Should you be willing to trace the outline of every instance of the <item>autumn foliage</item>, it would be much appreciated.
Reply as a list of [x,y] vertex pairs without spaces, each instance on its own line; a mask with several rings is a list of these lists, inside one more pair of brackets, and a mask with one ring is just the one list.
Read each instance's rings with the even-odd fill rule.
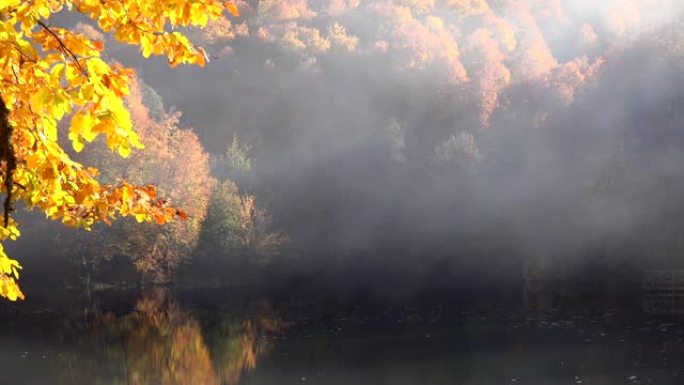
[[[361,60],[384,60],[391,71],[406,77],[418,74],[431,74],[442,81],[445,87],[453,86],[477,99],[479,110],[479,125],[489,128],[493,112],[506,104],[505,93],[506,87],[529,83],[540,83],[566,101],[571,101],[577,88],[584,84],[596,71],[612,48],[623,39],[627,39],[649,22],[651,3],[637,0],[601,2],[601,11],[578,12],[576,1],[504,0],[399,0],[395,1],[367,0],[276,0],[246,1],[237,2],[241,17],[229,20],[223,19],[211,22],[200,38],[212,47],[213,55],[228,56],[247,39],[253,44],[265,44],[298,58],[303,68],[325,71],[326,59],[335,54]],[[282,65],[275,59],[267,63],[271,66]]]
[[[69,120],[68,135],[74,150],[81,151],[87,143],[104,136],[108,148],[125,157],[143,145],[131,122],[131,116],[124,103],[124,97],[128,94],[132,70],[102,59],[104,44],[75,31],[52,25],[52,15],[64,11],[77,12],[93,20],[102,32],[113,35],[118,41],[140,46],[143,56],[165,55],[170,65],[187,64],[205,64],[206,57],[202,49],[194,46],[177,28],[190,25],[202,27],[211,19],[218,19],[224,10],[237,15],[234,4],[217,0],[191,1],[166,0],[156,1],[121,0],[37,0],[33,1],[1,0],[0,5],[0,156],[2,162],[1,184],[6,193],[4,226],[0,232],[0,240],[15,239],[20,233],[10,214],[16,202],[22,202],[30,209],[40,210],[48,217],[68,225],[89,228],[96,222],[108,222],[119,216],[134,216],[138,220],[165,223],[182,213],[159,198],[154,187],[134,185],[122,180],[102,184],[97,178],[97,171],[73,160],[58,142],[58,128],[63,120]],[[17,284],[19,262],[8,257],[0,248],[0,296],[13,300],[24,297]]]
[[227,254],[238,254],[244,252],[255,254],[262,261],[275,254],[281,245],[286,242],[286,237],[272,229],[271,219],[264,207],[259,207],[254,196],[249,194],[240,194],[236,185],[231,180],[226,180],[217,184],[212,193],[206,218],[201,233],[205,248],[217,250]]
[[77,156],[79,160],[97,167],[101,173],[100,180],[113,181],[120,177],[132,183],[152,183],[156,188],[156,193],[159,198],[176,206],[186,208],[179,214],[183,220],[170,222],[164,226],[164,218],[155,215],[153,223],[144,223],[140,220],[123,219],[105,227],[99,226],[92,231],[80,235],[72,248],[78,250],[83,247],[87,259],[96,260],[117,255],[124,255],[131,259],[147,281],[160,282],[167,281],[179,263],[192,252],[197,243],[201,227],[206,214],[210,195],[215,182],[210,174],[208,156],[193,130],[179,128],[179,114],[162,112],[160,117],[153,118],[144,103],[141,87],[146,87],[135,79],[131,82],[130,93],[126,100],[134,126],[146,151],[135,152],[125,159],[114,155],[102,143],[97,143]]

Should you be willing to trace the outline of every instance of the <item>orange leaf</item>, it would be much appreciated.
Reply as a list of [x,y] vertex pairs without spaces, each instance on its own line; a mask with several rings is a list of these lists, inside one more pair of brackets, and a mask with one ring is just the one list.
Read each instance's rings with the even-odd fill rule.
[[165,219],[163,215],[155,215],[154,218],[156,223],[160,225],[163,225],[165,223]]
[[181,210],[177,210],[175,214],[181,218],[181,220],[185,220],[184,221],[188,219],[188,214]]
[[225,6],[227,10],[231,15],[235,17],[239,17],[239,11],[235,3],[229,1],[225,1]]

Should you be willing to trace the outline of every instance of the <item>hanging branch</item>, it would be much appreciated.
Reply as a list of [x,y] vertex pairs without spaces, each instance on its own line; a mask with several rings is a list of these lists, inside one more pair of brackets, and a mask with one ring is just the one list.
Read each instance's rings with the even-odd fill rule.
[[9,112],[3,99],[0,96],[0,160],[5,162],[4,186],[6,194],[3,205],[4,211],[4,223],[3,227],[7,227],[9,220],[9,214],[12,210],[12,199],[13,177],[14,172],[17,166],[16,157],[12,143],[12,136],[13,128],[9,121]]

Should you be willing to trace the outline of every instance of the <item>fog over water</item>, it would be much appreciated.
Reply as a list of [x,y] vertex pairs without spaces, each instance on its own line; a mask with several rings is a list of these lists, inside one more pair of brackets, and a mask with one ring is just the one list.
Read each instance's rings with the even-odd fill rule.
[[[17,207],[22,237],[2,245],[22,262],[21,284],[27,300],[0,305],[0,381],[15,384],[255,385],[286,384],[404,384],[551,385],[680,384],[684,359],[684,231],[684,1],[667,0],[237,0],[240,17],[228,16],[201,29],[183,30],[211,59],[205,67],[169,67],[165,57],[142,58],[139,51],[102,34],[81,15],[64,12],[50,19],[51,26],[66,26],[105,43],[105,59],[136,69],[126,102],[145,149],[124,160],[109,153],[103,143],[92,143],[73,158],[101,169],[101,180],[156,184],[160,195],[189,212],[189,218],[162,227],[128,218],[89,231],[71,229]],[[59,141],[70,152],[66,134]]]

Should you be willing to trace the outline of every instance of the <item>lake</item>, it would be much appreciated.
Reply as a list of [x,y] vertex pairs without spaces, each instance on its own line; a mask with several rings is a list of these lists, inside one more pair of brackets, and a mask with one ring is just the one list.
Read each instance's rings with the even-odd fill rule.
[[4,307],[0,316],[0,366],[3,384],[23,385],[46,384],[137,384],[141,385],[240,384],[346,384],[533,384],[537,385],[574,384],[684,384],[684,331],[677,315],[613,309],[530,309],[520,304],[499,304],[488,301],[429,301],[361,303],[357,301],[308,301],[251,296],[206,294],[154,289],[143,292],[122,294],[98,292],[91,299],[74,304],[33,307],[21,304]]

